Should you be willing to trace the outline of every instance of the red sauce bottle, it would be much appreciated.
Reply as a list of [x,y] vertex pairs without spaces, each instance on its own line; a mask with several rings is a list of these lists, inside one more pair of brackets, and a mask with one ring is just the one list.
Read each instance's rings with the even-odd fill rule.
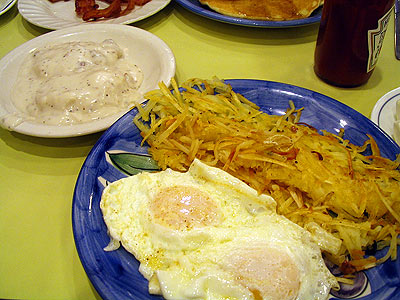
[[315,52],[314,63],[314,71],[321,79],[330,84],[345,87],[352,87],[361,85],[367,82],[372,74],[378,58],[386,30],[389,21],[394,0],[325,0],[323,8]]

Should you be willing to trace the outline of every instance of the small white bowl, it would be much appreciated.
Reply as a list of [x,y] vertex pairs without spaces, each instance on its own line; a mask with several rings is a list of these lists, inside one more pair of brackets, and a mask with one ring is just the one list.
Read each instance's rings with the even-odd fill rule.
[[396,103],[400,98],[400,87],[387,93],[378,100],[375,105],[371,113],[371,120],[384,130],[387,134],[393,138],[394,134],[394,127],[396,108]]
[[139,91],[143,94],[148,91],[158,88],[158,83],[162,81],[168,86],[172,77],[174,77],[176,68],[174,55],[166,43],[156,36],[144,30],[132,26],[115,24],[85,24],[50,32],[35,38],[14,49],[0,60],[0,124],[5,129],[33,136],[55,138],[70,137],[83,135],[103,131],[131,108],[126,108],[119,113],[108,117],[87,123],[72,125],[54,126],[35,123],[26,119],[19,122],[1,122],[7,116],[18,113],[11,98],[11,93],[21,65],[28,53],[38,48],[54,42],[59,43],[74,41],[90,41],[101,42],[106,39],[112,39],[122,48],[126,48],[128,56],[132,58],[133,62],[143,71],[144,79]]

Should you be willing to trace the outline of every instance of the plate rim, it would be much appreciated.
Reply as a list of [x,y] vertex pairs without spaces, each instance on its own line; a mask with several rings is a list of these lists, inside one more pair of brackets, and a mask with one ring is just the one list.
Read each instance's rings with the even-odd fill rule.
[[[88,154],[80,170],[73,193],[72,210],[71,219],[72,217],[73,236],[76,249],[82,265],[88,277],[98,293],[106,300],[111,300],[112,298],[109,290],[105,291],[102,288],[101,279],[94,275],[92,271],[89,268],[90,263],[87,262],[87,254],[83,249],[83,245],[79,243],[78,238],[79,231],[83,228],[78,229],[79,226],[78,221],[75,216],[79,213],[79,209],[77,205],[79,188],[87,178],[90,169],[87,164],[93,155],[98,155],[103,149],[102,143],[107,142],[107,138],[111,135],[118,124],[116,122],[100,137]],[[330,102],[333,101],[334,105],[342,109],[350,110],[352,114],[354,113],[359,116],[387,139],[394,152],[400,153],[400,147],[380,128],[373,122],[362,114],[343,103],[335,99],[315,91],[295,85],[272,81],[253,79],[224,79],[225,83],[234,84],[232,89],[235,89],[235,83],[250,82],[255,82],[259,84],[267,84],[269,89],[275,86],[282,89],[282,87],[294,89],[294,87],[297,91],[313,93],[311,95],[316,95],[320,98]],[[132,117],[137,113],[131,111],[124,115],[125,118]],[[93,196],[93,187],[90,187],[90,195]],[[96,181],[97,177],[98,173],[96,173]]]
[[[9,52],[5,56],[0,59],[0,72],[6,70],[11,60],[22,56],[26,56],[31,50],[51,42],[61,37],[76,34],[87,34],[94,31],[103,33],[112,32],[117,32],[130,35],[134,40],[139,36],[143,36],[153,44],[161,45],[163,47],[157,47],[158,51],[163,54],[163,60],[166,64],[165,74],[159,74],[166,77],[157,79],[157,83],[162,80],[168,87],[171,79],[175,76],[176,70],[176,62],[174,54],[166,42],[154,34],[141,28],[119,24],[89,24],[87,25],[79,25],[49,32],[34,38],[20,45]],[[118,113],[92,122],[72,125],[70,126],[44,125],[27,121],[10,128],[0,123],[0,127],[12,131],[31,136],[47,138],[63,138],[80,136],[95,133],[106,129],[129,110],[128,108]],[[4,103],[11,105],[12,101],[11,98],[4,102],[0,98],[0,112],[11,113],[4,107]],[[0,79],[5,75],[0,74]]]
[[6,4],[2,10],[0,10],[0,15],[1,15],[5,13],[11,9],[17,1],[18,0],[9,0],[7,4]]
[[270,28],[285,28],[298,27],[310,25],[315,24],[320,22],[321,18],[322,11],[322,7],[317,8],[317,10],[321,10],[320,13],[311,16],[307,18],[295,20],[280,21],[255,20],[233,17],[221,14],[205,7],[199,3],[198,6],[189,0],[174,0],[177,2],[183,7],[196,14],[213,20],[235,25],[238,25],[247,27]]
[[[382,126],[381,122],[383,111],[386,105],[390,103],[395,100],[400,100],[400,87],[398,87],[388,92],[381,97],[375,104],[372,110],[371,115],[371,120],[384,130],[389,136],[393,136],[393,130],[394,129],[381,127]],[[394,116],[389,116],[391,120],[393,117],[393,123],[394,121]]]

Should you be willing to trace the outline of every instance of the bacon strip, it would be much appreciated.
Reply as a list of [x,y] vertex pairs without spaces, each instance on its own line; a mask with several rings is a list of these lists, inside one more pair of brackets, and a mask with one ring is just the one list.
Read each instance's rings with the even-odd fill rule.
[[78,16],[82,16],[86,13],[92,10],[96,10],[98,7],[98,6],[95,1],[96,0],[75,0],[75,10]]
[[127,0],[127,5],[125,9],[121,12],[121,15],[125,15],[132,11],[135,7],[136,3],[135,4],[135,0]]
[[[142,6],[151,1],[152,0],[101,0],[109,4],[108,8],[100,9],[95,0],[75,0],[75,10],[77,15],[81,17],[85,21],[96,20],[102,18],[108,18],[117,17],[128,14],[134,9],[136,5]],[[48,0],[53,3],[63,1],[70,1],[68,0]]]
[[96,8],[88,11],[83,14],[82,18],[84,21],[88,21],[92,19],[97,20],[95,19],[104,18],[116,17],[120,15],[121,9],[121,1],[119,0],[114,0],[107,8],[101,9]]

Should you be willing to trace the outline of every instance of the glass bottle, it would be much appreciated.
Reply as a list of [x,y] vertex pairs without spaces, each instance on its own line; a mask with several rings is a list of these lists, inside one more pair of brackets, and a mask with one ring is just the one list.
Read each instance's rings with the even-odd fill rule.
[[323,8],[316,46],[314,60],[314,70],[318,77],[330,84],[345,87],[352,87],[361,85],[367,82],[372,74],[378,59],[393,6],[395,0],[325,0]]

